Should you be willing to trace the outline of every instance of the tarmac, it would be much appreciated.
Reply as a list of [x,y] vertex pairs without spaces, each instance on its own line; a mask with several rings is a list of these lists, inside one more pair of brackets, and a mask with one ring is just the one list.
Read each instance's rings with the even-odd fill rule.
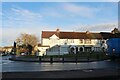
[[69,79],[74,78],[78,79],[76,78],[83,79],[91,79],[100,80],[98,79],[105,80],[103,79],[107,80],[105,79],[110,80],[120,80],[120,70],[112,69],[98,69],[92,70],[94,69],[89,69],[87,70],[72,70],[56,71],[40,71],[36,72],[38,71],[32,72],[34,71],[30,72],[4,72],[2,75],[2,79],[11,79],[15,78],[24,79],[28,78],[41,79],[50,79],[48,78],[53,79]]
[[[10,79],[14,80],[13,79],[17,80],[15,79],[41,79],[39,80],[44,79],[49,79],[47,80],[52,79],[57,79],[55,80],[62,79],[78,79],[83,80],[84,78],[84,80],[88,79],[97,80],[120,80],[120,69],[85,69],[81,70],[68,70],[52,71],[37,71],[21,72],[3,72],[2,75],[2,80]],[[33,61],[37,62],[36,61],[38,62],[39,61],[38,59],[34,59],[28,60],[29,59],[24,60],[26,59],[14,58],[10,58],[10,60],[30,62],[35,62]],[[89,61],[87,60],[83,60],[83,62],[85,61]]]

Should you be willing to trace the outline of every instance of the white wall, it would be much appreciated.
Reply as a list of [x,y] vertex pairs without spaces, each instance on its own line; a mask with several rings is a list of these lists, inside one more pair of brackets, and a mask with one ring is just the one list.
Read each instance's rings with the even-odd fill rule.
[[42,45],[47,46],[45,45],[50,45],[50,40],[46,38],[43,38],[42,41]]
[[50,48],[48,47],[38,47],[38,49],[40,52],[39,51],[39,56],[47,55],[46,54],[46,49]]
[[47,45],[48,46],[49,45],[51,47],[57,45],[65,45],[66,42],[68,46],[69,45],[92,45],[98,47],[102,46],[101,45],[101,40],[93,39],[92,39],[90,44],[85,44],[85,40],[83,38],[83,43],[80,43],[80,39],[61,39],[55,38],[51,39],[53,38],[47,39],[43,38],[43,42],[42,45]]

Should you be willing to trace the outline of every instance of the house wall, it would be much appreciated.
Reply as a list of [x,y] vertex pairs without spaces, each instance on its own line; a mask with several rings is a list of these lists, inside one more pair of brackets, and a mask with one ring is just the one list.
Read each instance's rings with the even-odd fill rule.
[[44,47],[40,46],[42,47],[38,47],[39,52],[40,51],[38,55],[39,56],[47,55],[46,54],[46,50],[50,47]]
[[51,45],[50,42],[51,41],[47,38],[42,38],[42,45],[46,46],[47,45]]
[[3,48],[2,51],[9,52],[7,53],[11,52],[12,48]]
[[4,48],[0,47],[0,51],[3,51],[3,49]]
[[48,39],[44,38],[43,38],[42,42],[43,41],[42,45],[44,45],[48,46],[49,45],[51,47],[57,45],[66,45],[64,44],[71,45],[92,45],[96,47],[100,47],[101,45],[101,40],[95,39],[91,39],[91,42],[89,43],[85,43],[85,40],[87,39],[82,39],[83,42],[81,44],[80,39],[56,39],[58,38],[54,39],[56,38],[52,39]]

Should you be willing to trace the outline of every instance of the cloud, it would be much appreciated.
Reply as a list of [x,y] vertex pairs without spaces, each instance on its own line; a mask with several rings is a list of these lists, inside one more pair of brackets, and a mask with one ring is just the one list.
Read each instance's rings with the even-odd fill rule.
[[[89,30],[87,31],[98,32],[109,32],[115,28],[118,28],[118,23],[116,22],[114,23],[106,23],[96,24],[90,25],[84,24],[76,25],[78,26],[74,27],[74,31],[83,31],[81,32],[86,31]],[[75,26],[75,25],[74,24],[74,26]]]
[[66,3],[68,4],[64,4],[63,7],[64,10],[69,12],[73,15],[76,16],[89,17],[87,18],[91,17],[94,17],[95,16],[95,12],[99,10],[98,9],[86,6],[82,6],[73,4],[71,3]]
[[[61,3],[59,4],[55,7],[51,6],[53,7],[45,7],[43,10],[42,15],[49,17],[60,18],[64,18],[67,17],[65,18],[74,17],[80,17],[91,18],[96,16],[96,13],[94,13],[99,11],[99,9],[97,8],[95,8],[87,6],[83,6],[72,3]],[[45,13],[48,12],[50,13]]]
[[62,9],[59,10],[60,6],[57,5],[56,7],[46,7],[43,9],[41,13],[43,13],[41,14],[47,17],[50,17],[59,18],[64,16],[65,15],[61,13]]
[[43,17],[40,13],[36,13],[26,9],[18,8],[11,8],[9,12],[9,13],[5,10],[3,10],[4,14],[3,19],[3,27],[6,26],[12,27],[13,26],[18,25],[15,27],[23,27],[23,24],[25,26],[32,25],[32,24],[37,22],[35,21],[41,21],[42,17]]
[[29,18],[36,18],[34,17],[41,18],[42,17],[41,14],[32,12],[31,11],[19,8],[11,8],[11,9],[14,13],[19,15],[22,16]]
[[[7,27],[3,28],[0,28],[1,31],[2,29],[2,33],[0,33],[0,36],[3,38],[1,40],[3,41],[1,41],[4,46],[8,46],[9,44],[9,46],[13,44],[13,43],[16,39],[16,38],[20,36],[21,33],[34,34],[36,37],[37,35],[37,37],[39,40],[40,42],[41,35],[41,31],[44,30],[50,30],[51,28],[46,26],[42,26],[34,27],[35,26],[31,27],[27,28],[29,27],[22,27],[16,28],[18,27],[11,28]],[[2,46],[1,43],[0,46]]]
[[39,31],[40,33],[39,29],[33,28],[31,29],[33,30],[26,28],[2,28],[2,43],[9,45],[10,45],[15,41],[17,37],[19,37],[21,33],[35,34],[39,39]]
[[77,13],[80,11],[85,11],[83,10],[88,11],[89,11],[89,8],[82,6],[77,6],[73,4],[66,4],[64,7],[64,9],[70,12]]

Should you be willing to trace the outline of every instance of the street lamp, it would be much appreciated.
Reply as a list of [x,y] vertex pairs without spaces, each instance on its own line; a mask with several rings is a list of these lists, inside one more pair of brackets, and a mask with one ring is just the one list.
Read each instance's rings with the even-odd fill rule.
[[15,55],[16,53],[16,42],[14,40],[13,49]]

